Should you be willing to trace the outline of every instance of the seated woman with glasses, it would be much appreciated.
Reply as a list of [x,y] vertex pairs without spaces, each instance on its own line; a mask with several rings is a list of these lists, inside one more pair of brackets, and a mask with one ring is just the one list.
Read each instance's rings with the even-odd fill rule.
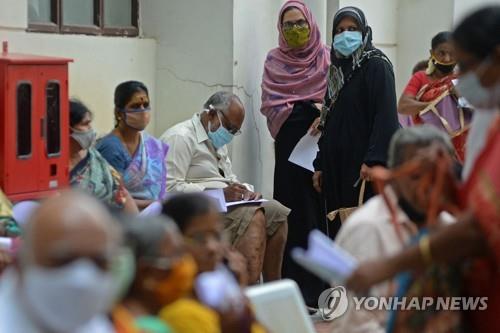
[[148,207],[151,203],[165,199],[166,191],[166,168],[164,162],[168,149],[168,145],[155,138],[144,131],[150,121],[151,115],[150,101],[147,88],[143,83],[135,81],[127,81],[117,86],[114,97],[116,126],[112,131],[98,142],[96,147],[102,155],[122,176],[126,187],[134,199],[140,210]]
[[[224,240],[222,218],[213,205],[210,198],[200,193],[176,195],[163,205],[163,214],[173,219],[183,234],[186,249],[194,258],[198,267],[198,281],[201,274],[218,270],[224,263],[241,283],[241,276],[246,273],[237,267],[246,268],[246,264],[240,265],[233,259],[238,257],[224,250],[226,242]],[[160,317],[168,323],[176,333],[188,333],[195,332],[199,333],[240,332],[260,333],[265,331],[256,321],[253,314],[244,300],[241,305],[242,311],[236,311],[237,306],[225,311],[204,305],[194,293],[192,297],[181,299],[165,307],[160,313]]]

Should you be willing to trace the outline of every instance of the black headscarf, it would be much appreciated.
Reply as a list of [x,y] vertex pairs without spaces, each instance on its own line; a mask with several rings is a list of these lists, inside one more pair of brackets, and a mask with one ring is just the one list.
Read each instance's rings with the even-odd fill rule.
[[367,23],[366,18],[362,10],[356,7],[351,6],[340,9],[335,15],[333,21],[332,40],[334,40],[336,28],[344,17],[351,17],[356,21],[362,33],[363,43],[353,54],[346,57],[337,52],[332,46],[331,51],[331,63],[328,76],[328,88],[325,97],[324,105],[322,110],[319,128],[324,128],[328,113],[332,108],[342,88],[350,79],[355,71],[360,68],[369,58],[377,57],[387,61],[392,69],[392,64],[385,54],[381,51],[373,46],[372,41],[372,29]]

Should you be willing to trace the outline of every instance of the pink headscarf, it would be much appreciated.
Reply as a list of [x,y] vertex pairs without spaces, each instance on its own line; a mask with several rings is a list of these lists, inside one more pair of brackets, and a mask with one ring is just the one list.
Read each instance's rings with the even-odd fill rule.
[[[296,101],[311,100],[317,102],[323,101],[327,85],[327,75],[330,62],[330,48],[322,43],[319,28],[309,8],[300,0],[289,0],[282,7],[278,18],[279,41],[279,47],[272,50],[268,53],[265,63],[262,85],[262,100],[261,111],[267,118],[267,122],[271,135],[275,138],[283,124],[289,116]],[[310,26],[310,39],[305,47],[298,49],[293,49],[288,46],[282,32],[281,21],[284,11],[290,7],[296,7],[302,12]]]

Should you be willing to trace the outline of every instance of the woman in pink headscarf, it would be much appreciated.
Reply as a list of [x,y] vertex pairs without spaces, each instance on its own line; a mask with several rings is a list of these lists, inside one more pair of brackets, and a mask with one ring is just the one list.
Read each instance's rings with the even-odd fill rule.
[[275,152],[276,162],[274,180],[274,198],[292,210],[288,218],[289,231],[283,266],[283,277],[294,279],[300,285],[307,305],[316,307],[318,297],[324,288],[322,283],[293,262],[290,256],[290,250],[297,246],[305,247],[307,243],[307,236],[313,228],[325,229],[317,223],[324,220],[319,195],[312,186],[312,172],[289,162],[288,159],[294,147],[304,135],[319,135],[316,126],[319,121],[320,105],[324,98],[327,85],[327,76],[330,60],[330,49],[322,43],[319,28],[310,10],[301,0],[290,0],[285,3],[281,9],[278,22],[279,46],[268,53],[265,63],[262,85],[262,102],[261,111],[266,117],[269,130],[275,141]]

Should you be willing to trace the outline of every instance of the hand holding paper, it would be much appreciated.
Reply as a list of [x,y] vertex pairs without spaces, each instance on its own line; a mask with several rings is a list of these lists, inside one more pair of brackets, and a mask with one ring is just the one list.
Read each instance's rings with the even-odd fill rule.
[[309,234],[308,247],[306,251],[300,248],[296,248],[292,250],[292,256],[296,262],[322,279],[329,283],[333,282],[342,283],[347,279],[358,266],[357,260],[347,252],[340,247],[318,230],[314,230]]

